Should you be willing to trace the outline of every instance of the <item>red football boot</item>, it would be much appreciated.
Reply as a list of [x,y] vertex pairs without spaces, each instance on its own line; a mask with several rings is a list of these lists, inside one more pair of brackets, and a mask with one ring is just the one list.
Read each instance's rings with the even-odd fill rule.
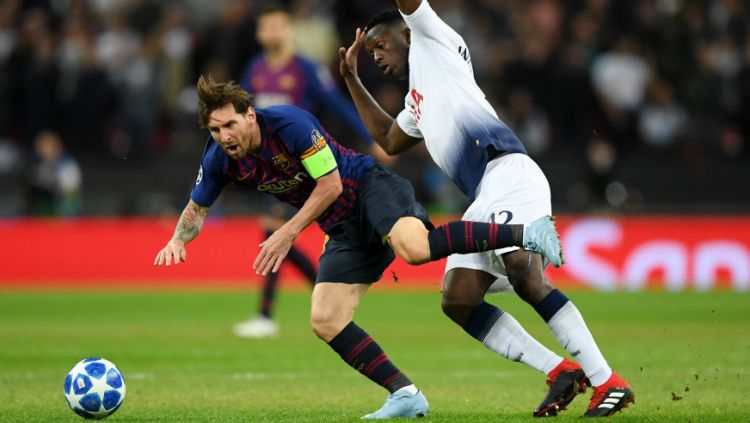
[[580,365],[574,362],[564,358],[562,362],[553,369],[548,375],[547,384],[549,387],[548,393],[544,399],[533,412],[533,417],[547,417],[556,416],[560,411],[565,410],[568,404],[580,393],[584,393],[587,387],[590,383]]
[[615,373],[613,372],[609,379],[603,384],[594,388],[594,393],[584,417],[608,417],[627,407],[629,403],[635,403],[635,398],[634,393],[627,382]]

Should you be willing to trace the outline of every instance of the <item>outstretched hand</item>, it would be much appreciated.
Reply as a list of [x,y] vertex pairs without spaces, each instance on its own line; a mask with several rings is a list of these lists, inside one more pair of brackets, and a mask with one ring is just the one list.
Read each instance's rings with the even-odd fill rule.
[[348,49],[344,47],[340,47],[339,51],[340,63],[339,69],[340,73],[343,78],[354,77],[358,76],[357,70],[358,54],[360,49],[364,43],[365,32],[361,28],[357,28],[355,34],[354,40]]
[[173,239],[158,253],[154,261],[154,266],[170,266],[173,262],[176,266],[181,262],[186,262],[186,252],[185,243],[181,240],[177,239]]
[[269,237],[260,244],[261,250],[254,262],[253,266],[257,274],[265,276],[270,272],[277,272],[292,246],[296,237],[287,227],[283,226]]

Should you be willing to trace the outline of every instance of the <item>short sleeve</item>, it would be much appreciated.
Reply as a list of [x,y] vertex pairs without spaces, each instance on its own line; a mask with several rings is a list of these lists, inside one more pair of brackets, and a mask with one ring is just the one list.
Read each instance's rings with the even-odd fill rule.
[[423,137],[416,124],[411,113],[406,108],[398,114],[397,118],[397,122],[400,128],[409,136],[415,138],[423,138]]
[[329,145],[329,136],[315,117],[301,109],[294,106],[280,106],[287,110],[286,123],[279,131],[279,136],[290,148],[292,153],[300,159],[308,174],[315,179],[337,170],[337,163],[334,155]]
[[201,206],[206,207],[210,207],[216,200],[222,191],[224,187],[228,182],[228,179],[216,161],[204,155],[201,165],[200,165],[197,178],[191,194],[192,201]]

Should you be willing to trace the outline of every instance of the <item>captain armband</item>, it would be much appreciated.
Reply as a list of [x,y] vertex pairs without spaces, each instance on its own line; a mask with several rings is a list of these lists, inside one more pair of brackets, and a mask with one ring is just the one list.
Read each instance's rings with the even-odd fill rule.
[[329,173],[337,168],[337,162],[330,148],[326,143],[322,146],[317,146],[314,153],[302,159],[302,163],[305,168],[312,178],[317,179],[320,177]]

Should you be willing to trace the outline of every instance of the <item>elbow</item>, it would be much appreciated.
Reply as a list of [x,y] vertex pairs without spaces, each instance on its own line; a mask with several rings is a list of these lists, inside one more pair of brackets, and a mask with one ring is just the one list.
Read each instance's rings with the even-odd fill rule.
[[340,181],[339,182],[334,189],[335,197],[337,197],[342,194],[343,190],[343,187]]
[[343,184],[337,170],[332,174],[327,175],[318,179],[316,183],[317,185],[314,192],[315,197],[320,201],[333,203],[340,196],[343,191]]
[[388,156],[394,156],[401,152],[397,149],[395,145],[386,138],[377,141],[377,143]]
[[341,181],[342,180],[337,178],[335,182],[330,185],[328,191],[329,192],[331,197],[335,199],[339,197],[343,191],[343,186]]
[[389,145],[386,149],[385,147],[384,150],[387,155],[392,157],[398,155],[399,151],[395,148],[394,147]]

